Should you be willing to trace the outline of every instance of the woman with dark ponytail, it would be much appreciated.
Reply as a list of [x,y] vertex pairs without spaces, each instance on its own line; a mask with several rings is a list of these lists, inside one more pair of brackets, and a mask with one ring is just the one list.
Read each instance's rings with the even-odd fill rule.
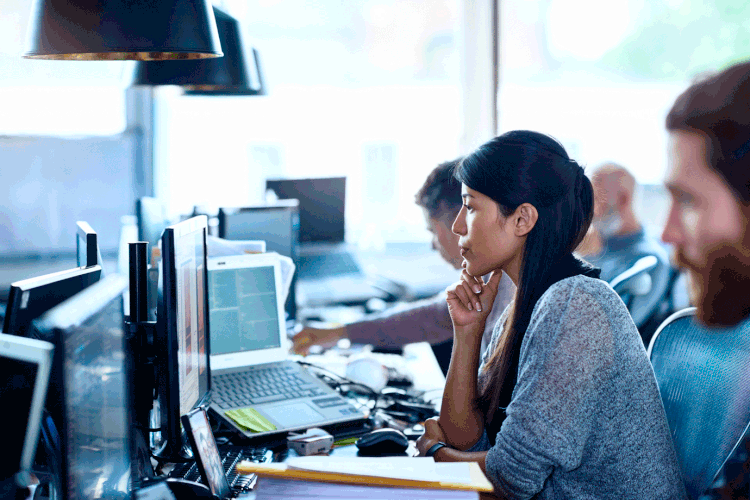
[[[440,417],[426,421],[425,433],[418,441],[419,452],[441,461],[478,461],[499,494],[509,498],[613,498],[664,499],[685,498],[685,492],[658,388],[638,331],[618,295],[598,277],[599,271],[572,254],[587,232],[593,216],[593,189],[582,169],[556,140],[534,131],[512,131],[490,140],[457,165],[455,176],[461,182],[464,205],[453,224],[464,259],[461,280],[448,289],[448,301],[454,329],[454,343]],[[484,354],[480,353],[481,336],[503,271],[517,284],[515,300],[508,306],[495,327],[492,341]],[[480,278],[491,274],[486,283]]]

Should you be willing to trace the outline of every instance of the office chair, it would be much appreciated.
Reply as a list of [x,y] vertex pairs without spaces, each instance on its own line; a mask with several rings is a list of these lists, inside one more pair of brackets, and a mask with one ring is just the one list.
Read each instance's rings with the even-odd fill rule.
[[708,488],[747,430],[750,419],[750,322],[746,321],[734,327],[726,328],[708,328],[697,324],[694,318],[695,308],[688,308],[677,312],[665,320],[654,335],[647,350],[656,376],[689,498],[696,498]]
[[[610,281],[610,285],[618,293],[628,309],[645,345],[649,342],[651,335],[659,324],[653,325],[650,331],[644,332],[643,328],[652,316],[659,311],[666,296],[669,291],[669,272],[664,266],[659,267],[659,259],[654,255],[648,255],[640,258],[627,269]],[[667,314],[661,318],[667,318]]]
[[652,281],[649,272],[658,265],[658,260],[654,255],[649,255],[639,259],[629,268],[611,280],[610,285],[621,297],[626,296],[644,295],[650,292],[652,285]]
[[670,267],[669,272],[669,277],[666,284],[665,292],[649,315],[638,328],[645,346],[648,346],[653,335],[662,323],[669,317],[676,312],[690,306],[687,289],[686,276],[684,272],[678,269]]

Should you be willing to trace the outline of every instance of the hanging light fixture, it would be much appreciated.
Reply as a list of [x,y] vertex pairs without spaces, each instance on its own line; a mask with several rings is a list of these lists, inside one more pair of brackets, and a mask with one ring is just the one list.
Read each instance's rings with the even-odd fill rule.
[[240,33],[239,21],[214,6],[213,10],[220,41],[224,54],[222,58],[191,61],[163,61],[141,62],[137,64],[133,85],[145,85],[149,86],[168,85],[182,86],[188,95],[265,95],[266,91],[261,70],[258,51],[253,48],[253,57],[250,61],[246,56]]
[[28,49],[24,57],[42,59],[79,60],[158,60],[215,58],[223,56],[215,21],[209,0],[34,0],[29,28]]

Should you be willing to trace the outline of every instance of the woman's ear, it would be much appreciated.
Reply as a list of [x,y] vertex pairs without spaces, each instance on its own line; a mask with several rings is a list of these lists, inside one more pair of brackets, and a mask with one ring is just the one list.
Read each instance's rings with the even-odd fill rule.
[[514,235],[520,237],[527,235],[534,227],[538,219],[538,212],[536,208],[529,203],[522,203],[516,210],[513,217],[514,225]]

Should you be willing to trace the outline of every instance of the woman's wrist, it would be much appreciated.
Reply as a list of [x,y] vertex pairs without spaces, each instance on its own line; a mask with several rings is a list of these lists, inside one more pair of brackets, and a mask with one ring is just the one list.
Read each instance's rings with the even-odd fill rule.
[[445,442],[441,441],[437,441],[431,445],[427,450],[425,453],[426,458],[427,457],[434,457],[437,452],[446,447],[450,447]]
[[478,358],[481,353],[482,338],[484,332],[479,330],[460,330],[456,329],[454,332],[454,339],[453,354],[463,359],[471,359]]
[[481,340],[484,333],[484,323],[480,324],[482,325],[477,324],[461,326],[454,326],[454,337],[457,339],[461,339],[465,341],[474,341],[477,345],[481,345]]

